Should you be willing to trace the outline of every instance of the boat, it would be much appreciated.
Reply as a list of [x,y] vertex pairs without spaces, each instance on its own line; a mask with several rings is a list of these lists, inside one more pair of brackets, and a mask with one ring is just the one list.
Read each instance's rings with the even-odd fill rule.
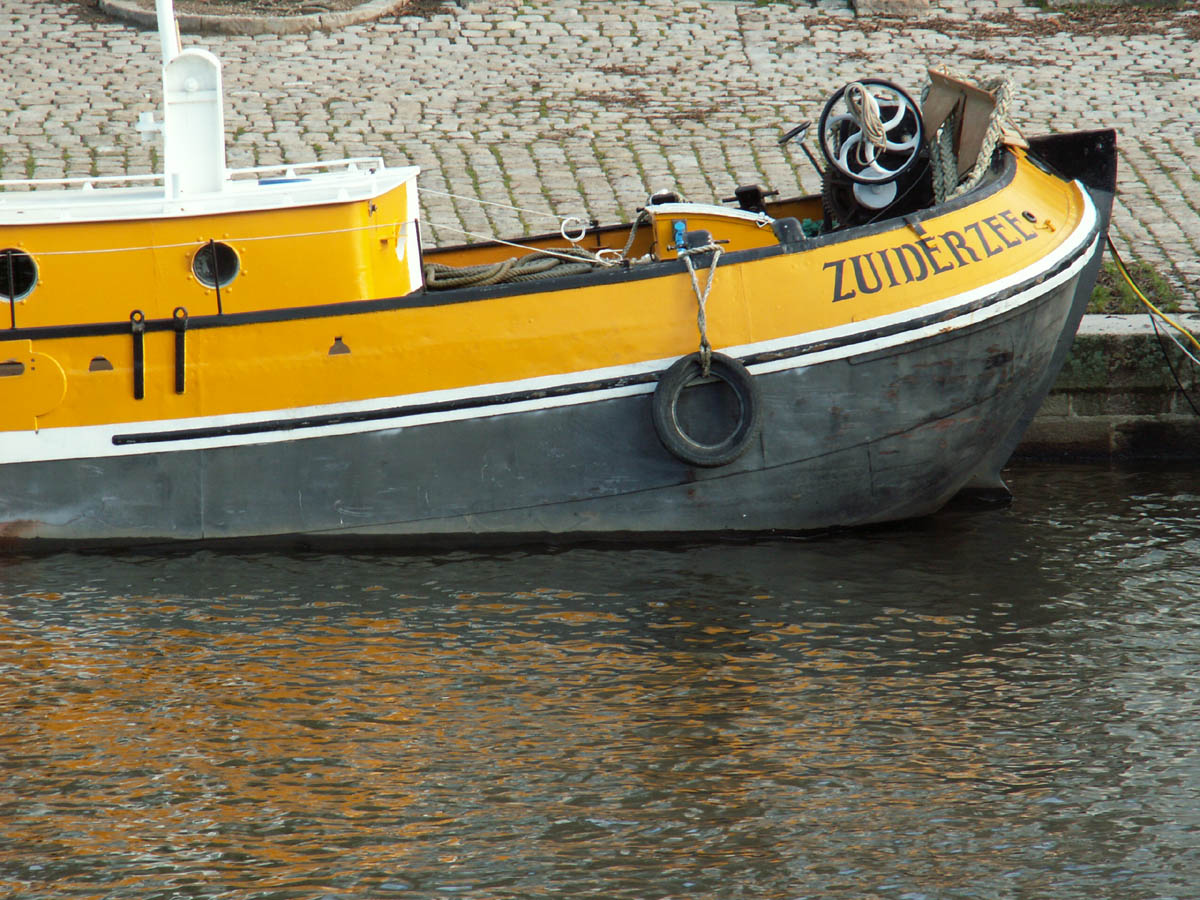
[[170,0],[156,0],[164,67],[161,121],[144,113],[137,126],[162,144],[162,174],[3,182],[0,207],[0,537],[18,547],[263,541],[441,543],[807,532],[927,516],[964,491],[1003,491],[1002,469],[1062,365],[1095,280],[1115,190],[1115,135],[1108,129],[1025,138],[1008,126],[1005,84],[974,84],[936,69],[921,103],[893,81],[866,77],[833,90],[818,120],[789,130],[823,179],[820,194],[784,198],[758,185],[741,185],[727,202],[694,202],[660,190],[631,221],[609,225],[565,216],[556,231],[433,247],[421,225],[417,168],[368,157],[233,170],[226,168],[221,63],[207,50],[181,47]]

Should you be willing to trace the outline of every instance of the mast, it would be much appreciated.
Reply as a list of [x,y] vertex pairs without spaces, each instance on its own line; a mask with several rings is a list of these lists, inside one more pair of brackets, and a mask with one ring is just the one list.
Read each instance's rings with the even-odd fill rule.
[[[222,79],[219,60],[209,51],[198,48],[182,49],[172,0],[156,0],[157,21],[163,58],[163,120],[159,128],[163,134],[164,160],[164,192],[168,200],[223,191],[226,181]],[[153,124],[143,124],[143,130],[154,130]]]
[[160,39],[164,66],[178,55],[180,51],[180,43],[178,30],[173,7],[173,0],[156,0],[157,23]]

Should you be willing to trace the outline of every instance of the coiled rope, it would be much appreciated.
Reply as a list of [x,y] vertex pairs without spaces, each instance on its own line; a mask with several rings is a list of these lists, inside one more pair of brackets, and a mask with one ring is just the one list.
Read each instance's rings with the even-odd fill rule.
[[514,257],[494,263],[459,267],[428,261],[424,266],[425,286],[431,290],[444,290],[472,286],[483,286],[502,283],[515,283],[587,273],[597,268],[609,266],[610,262],[582,248],[575,247],[556,251],[552,254],[536,251],[521,257]]
[[[863,84],[859,82],[852,82],[846,86],[844,95],[848,107],[866,140],[879,151],[885,151],[887,143],[886,129],[881,118],[878,103]],[[860,141],[856,150],[859,163],[864,166],[869,166],[873,160],[864,157],[865,142]]]
[[470,237],[482,237],[510,247],[533,251],[524,256],[511,258],[494,263],[459,267],[428,261],[424,267],[425,285],[428,290],[447,290],[463,287],[522,282],[587,273],[599,268],[612,267],[627,259],[636,239],[639,227],[650,221],[650,213],[643,210],[632,224],[627,242],[620,252],[605,248],[596,253],[577,246],[562,249],[540,250],[515,242],[500,240],[449,226],[429,223],[437,228],[447,228]]

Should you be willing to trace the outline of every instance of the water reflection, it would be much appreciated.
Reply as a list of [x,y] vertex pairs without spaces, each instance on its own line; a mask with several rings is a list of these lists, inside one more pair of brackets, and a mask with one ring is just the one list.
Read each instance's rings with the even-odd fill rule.
[[945,514],[917,524],[808,541],[406,557],[189,553],[171,556],[72,555],[0,561],[0,892],[19,897],[809,897],[1094,897],[1200,897],[1200,769],[1190,736],[1199,709],[1195,678],[1200,475],[1033,468],[1015,472],[1018,501],[1009,508]]

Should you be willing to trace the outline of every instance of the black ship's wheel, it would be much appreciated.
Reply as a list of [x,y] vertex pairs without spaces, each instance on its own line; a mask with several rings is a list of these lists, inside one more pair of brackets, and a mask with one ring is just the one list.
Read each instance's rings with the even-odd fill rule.
[[869,78],[846,85],[831,96],[823,109],[818,124],[819,144],[829,164],[852,181],[864,184],[879,184],[895,180],[916,162],[922,150],[923,130],[920,109],[914,100],[901,88],[883,79]]

